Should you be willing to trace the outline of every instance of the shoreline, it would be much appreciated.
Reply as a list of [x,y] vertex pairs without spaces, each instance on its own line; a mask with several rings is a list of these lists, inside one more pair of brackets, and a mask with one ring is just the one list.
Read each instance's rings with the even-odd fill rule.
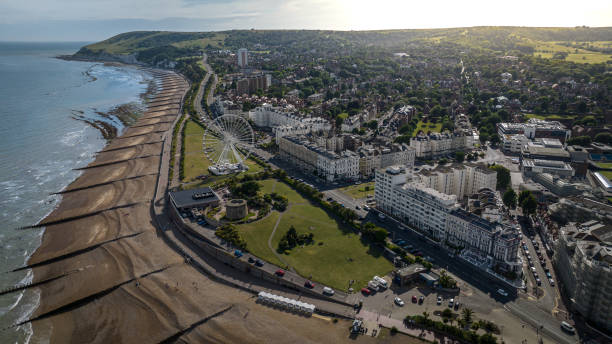
[[[144,92],[139,95],[143,109],[137,117],[130,123],[122,121],[118,116],[114,116],[123,124],[122,133],[117,137],[107,141],[101,151],[97,153],[93,160],[83,167],[82,171],[76,178],[60,191],[60,197],[54,207],[44,216],[40,220],[36,226],[41,228],[40,242],[37,248],[26,258],[26,265],[38,264],[49,265],[56,265],[57,263],[50,261],[65,253],[78,246],[82,248],[92,243],[92,237],[83,237],[77,233],[72,233],[72,238],[66,238],[63,234],[54,240],[55,232],[61,224],[54,224],[44,225],[50,222],[50,219],[61,217],[67,212],[72,212],[65,206],[66,202],[73,204],[91,203],[98,191],[88,192],[88,188],[96,186],[85,187],[81,194],[75,197],[71,193],[70,188],[77,183],[84,182],[88,185],[87,181],[97,176],[110,177],[112,183],[116,183],[111,179],[118,179],[117,183],[128,183],[122,180],[121,176],[133,172],[139,173],[144,169],[159,166],[156,161],[142,161],[132,162],[126,154],[126,150],[130,150],[130,148],[120,149],[125,161],[117,163],[121,168],[117,172],[117,166],[113,166],[105,171],[100,169],[94,173],[89,173],[90,169],[94,168],[101,154],[102,156],[114,140],[120,140],[125,137],[136,136],[144,137],[148,135],[146,131],[141,128],[137,129],[131,129],[144,119],[146,120],[153,116],[148,115],[149,109],[148,105],[154,99],[164,94],[164,84],[167,84],[167,77],[159,73],[177,76],[177,80],[182,78],[173,72],[164,71],[152,69],[146,70],[140,66],[128,65],[120,63],[112,63],[117,67],[124,67],[135,68],[151,77],[148,85]],[[38,301],[29,314],[23,316],[32,319],[38,317],[42,309],[49,308],[49,302],[45,296],[45,284],[39,287],[39,293]],[[31,273],[30,280],[33,282],[40,280],[47,274],[38,267],[34,267],[30,269]],[[136,176],[141,179],[138,184],[144,187],[137,188],[127,185],[128,188],[135,191],[146,189],[146,185],[151,186],[151,178],[144,176]],[[168,130],[162,125],[155,125],[155,120],[149,120],[149,124],[144,126],[151,128],[150,133],[155,133]],[[166,110],[168,117],[173,112],[178,113],[180,99],[173,106],[169,106]],[[117,205],[122,205],[121,196],[111,201],[106,208],[110,209]],[[93,209],[100,205],[100,201],[94,201],[90,208]],[[111,109],[109,112],[118,109],[126,104],[119,104]],[[98,225],[106,221],[98,219],[94,225]],[[44,330],[40,333],[49,332],[55,325]],[[36,338],[39,332],[33,329],[33,334]],[[91,216],[84,212],[85,217]],[[179,85],[178,81],[173,86]],[[141,145],[147,145],[141,141]],[[52,338],[56,336],[51,333]],[[106,64],[108,61],[101,61]],[[128,135],[133,132],[135,135]],[[30,322],[33,326],[35,322]],[[140,214],[144,220],[143,214]],[[29,292],[26,289],[24,293]],[[67,241],[68,245],[64,245]]]

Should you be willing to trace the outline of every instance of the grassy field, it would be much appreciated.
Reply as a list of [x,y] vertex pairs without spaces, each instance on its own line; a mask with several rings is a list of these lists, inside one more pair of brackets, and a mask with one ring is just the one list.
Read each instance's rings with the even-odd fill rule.
[[[558,42],[532,41],[535,47],[534,56],[540,56],[543,58],[552,58],[555,53],[560,52],[569,53],[565,60],[577,63],[605,63],[612,59],[611,55],[579,48],[568,47],[560,44],[564,42]],[[603,47],[610,42],[589,42],[592,46]],[[583,43],[581,42],[572,42],[575,43]]]
[[596,163],[597,166],[601,168],[603,168],[612,169],[612,162],[610,163],[598,162],[600,163]]
[[[367,196],[374,195],[374,182],[369,182],[367,183],[363,183],[359,185],[350,185],[339,189],[341,192],[353,198],[357,199],[362,198],[366,198]],[[370,188],[366,191],[366,186]]]
[[530,114],[524,114],[527,119],[535,118],[545,120],[554,120],[571,119],[575,118],[575,116],[569,115],[563,115],[553,114],[541,115],[529,113]]
[[601,175],[605,176],[608,180],[612,181],[612,171],[598,171]]
[[295,191],[288,185],[282,182],[280,182],[274,179],[268,179],[263,181],[259,181],[259,184],[262,186],[260,190],[260,194],[267,194],[275,192],[288,198],[289,203],[293,204],[300,203],[307,203],[308,201]]
[[247,243],[247,249],[256,256],[264,260],[279,266],[285,266],[268,247],[267,243],[277,221],[280,213],[276,211],[272,211],[268,216],[261,220],[254,222],[237,226],[238,229],[242,237]]
[[[347,290],[349,280],[356,280],[353,288],[357,289],[366,285],[373,275],[384,275],[390,272],[393,266],[380,252],[362,243],[360,236],[341,226],[323,210],[308,203],[302,203],[298,193],[279,181],[274,189],[278,192],[282,188],[287,188],[283,195],[290,199],[290,207],[286,211],[280,214],[281,219],[272,241],[272,248],[276,249],[282,237],[293,224],[298,233],[314,233],[315,244],[292,249],[288,254],[281,255],[285,261],[301,275],[323,284],[342,290]],[[238,228],[247,243],[247,249],[257,256],[269,262],[282,265],[278,259],[268,247],[267,242],[273,229],[279,214],[275,211],[262,220],[249,224],[239,225]],[[271,190],[272,185],[271,181],[262,181],[263,192]]]
[[419,131],[421,131],[422,130],[425,134],[429,131],[434,132],[440,132],[440,131],[442,127],[442,123],[441,122],[435,123],[419,121],[416,128],[413,133],[413,137],[417,135]]
[[[190,188],[206,186],[228,177],[226,176],[212,176],[208,171],[208,167],[210,166],[210,162],[204,154],[202,144],[202,138],[204,133],[204,129],[194,122],[190,120],[185,123],[185,131],[183,139],[185,159],[184,166],[184,177],[183,182],[192,182],[196,181],[196,177],[202,175],[207,175],[211,176],[204,181],[190,186]],[[246,163],[249,168],[249,171],[242,173],[254,173],[262,171],[264,169],[252,160],[247,160]]]

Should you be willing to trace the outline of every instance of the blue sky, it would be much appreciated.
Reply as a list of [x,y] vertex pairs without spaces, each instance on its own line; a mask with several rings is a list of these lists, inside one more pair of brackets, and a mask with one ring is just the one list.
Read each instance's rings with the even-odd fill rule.
[[579,2],[559,0],[462,0],[375,0],[199,0],[0,0],[0,41],[94,41],[101,40],[122,32],[137,30],[158,30],[201,31],[256,28],[261,29],[321,29],[352,30],[449,27],[491,25],[544,26],[612,26],[612,0],[584,0]]

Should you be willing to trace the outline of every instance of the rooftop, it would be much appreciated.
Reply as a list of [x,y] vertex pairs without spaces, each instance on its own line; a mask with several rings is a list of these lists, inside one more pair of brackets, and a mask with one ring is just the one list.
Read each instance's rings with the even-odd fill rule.
[[219,198],[213,190],[208,187],[203,188],[188,190],[174,192],[170,192],[169,195],[170,198],[177,208],[185,208],[198,207],[210,203],[214,202],[219,201]]

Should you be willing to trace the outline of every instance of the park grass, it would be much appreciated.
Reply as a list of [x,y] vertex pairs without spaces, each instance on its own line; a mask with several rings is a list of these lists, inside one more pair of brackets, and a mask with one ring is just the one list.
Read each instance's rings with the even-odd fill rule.
[[349,116],[349,114],[345,112],[344,113],[340,113],[337,117],[343,119],[343,120],[348,118]]
[[596,171],[598,172],[609,180],[612,181],[612,171]]
[[322,209],[309,204],[304,205],[293,205],[283,214],[272,241],[273,248],[277,247],[283,235],[293,226],[299,234],[308,233],[314,233],[315,244],[295,248],[282,256],[284,260],[302,276],[327,286],[346,291],[350,280],[355,280],[354,289],[358,289],[367,285],[368,281],[375,275],[385,275],[393,269],[393,265],[382,255],[382,250],[365,245],[361,240],[360,236],[349,229],[342,227]]
[[600,168],[611,169],[612,169],[612,163],[610,163],[599,162],[595,164],[597,165],[596,166]]
[[[374,182],[366,182],[368,183],[363,183],[359,185],[351,185],[338,189],[344,194],[356,199],[365,198],[369,196],[374,194]],[[365,189],[366,186],[369,186],[369,190],[367,192]]]
[[269,215],[259,221],[238,225],[237,228],[241,236],[247,243],[247,250],[261,259],[282,267],[284,265],[269,248],[267,244],[269,238],[273,230],[279,216],[279,212],[273,210]]
[[524,116],[528,119],[534,118],[544,120],[558,120],[569,119],[573,119],[576,117],[572,115],[547,114],[538,114],[528,113]]
[[422,132],[427,133],[428,131],[435,132],[440,132],[442,127],[442,123],[440,122],[436,123],[426,122],[421,121],[423,120],[419,121],[413,133],[413,138],[417,135],[419,131],[424,131]]
[[298,233],[314,233],[315,244],[292,249],[288,254],[283,254],[282,258],[300,275],[322,284],[341,290],[347,290],[349,280],[356,280],[353,288],[358,289],[366,285],[373,275],[385,275],[393,269],[392,263],[383,257],[380,249],[371,247],[363,243],[360,236],[348,228],[342,226],[322,209],[311,204],[285,183],[271,179],[258,182],[262,185],[260,192],[265,193],[276,192],[288,198],[290,203],[289,207],[283,214],[273,211],[264,219],[247,224],[243,224],[236,226],[247,244],[247,249],[256,256],[271,263],[281,266],[285,266],[268,246],[267,243],[279,216],[282,216],[279,225],[271,242],[273,250],[276,250],[281,239],[291,226],[294,226]]
[[288,185],[275,179],[267,179],[257,182],[261,185],[260,194],[269,194],[275,192],[287,198],[290,204],[301,203],[307,203],[308,201],[302,197],[299,193],[294,190]]

